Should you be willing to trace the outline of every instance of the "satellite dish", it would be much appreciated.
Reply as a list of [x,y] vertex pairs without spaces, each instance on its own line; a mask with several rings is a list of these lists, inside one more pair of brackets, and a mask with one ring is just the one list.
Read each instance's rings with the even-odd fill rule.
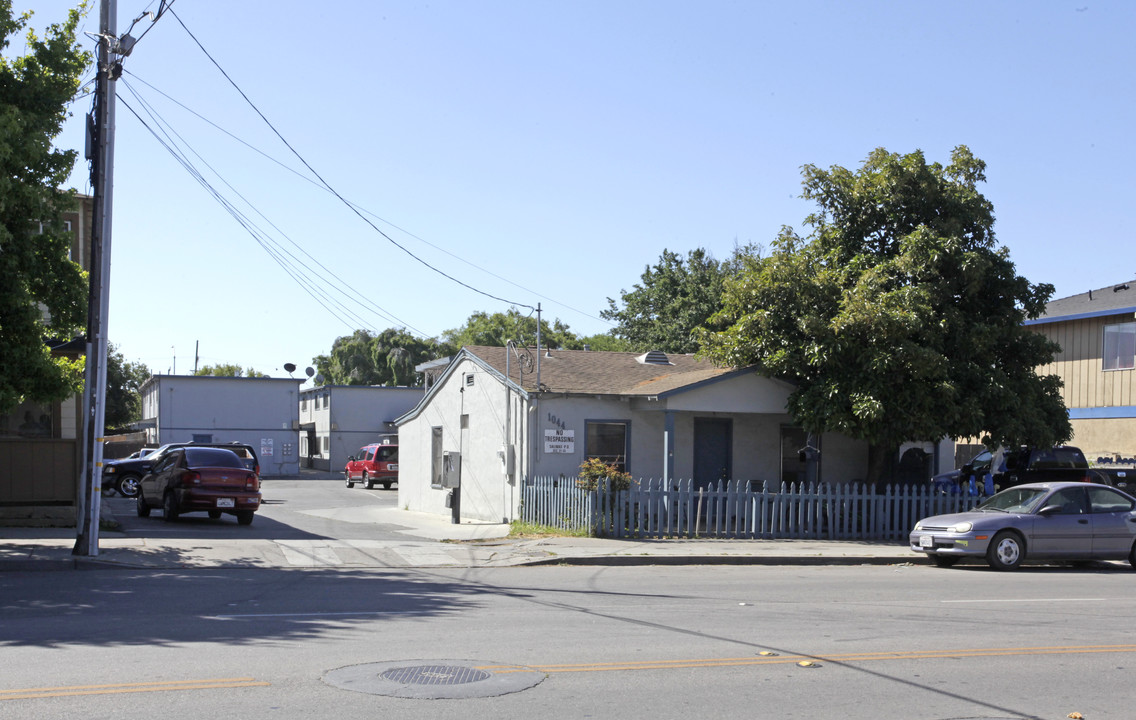
[[283,366],[285,370],[290,374],[296,370],[296,365],[292,363],[285,363]]
[[318,385],[322,385],[324,382],[324,376],[322,374],[315,376],[315,383]]
[[311,377],[315,374],[315,369],[309,366],[305,370],[306,375],[310,378]]

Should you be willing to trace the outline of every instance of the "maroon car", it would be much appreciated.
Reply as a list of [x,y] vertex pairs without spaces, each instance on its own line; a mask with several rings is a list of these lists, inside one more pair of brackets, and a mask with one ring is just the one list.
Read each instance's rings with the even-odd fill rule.
[[207,512],[211,518],[219,518],[224,514],[235,515],[239,524],[250,525],[261,502],[259,476],[232,450],[214,447],[185,447],[174,450],[160,459],[140,482],[137,500],[137,515],[147,518],[155,507],[162,510],[166,521],[175,521],[180,514],[192,512]]

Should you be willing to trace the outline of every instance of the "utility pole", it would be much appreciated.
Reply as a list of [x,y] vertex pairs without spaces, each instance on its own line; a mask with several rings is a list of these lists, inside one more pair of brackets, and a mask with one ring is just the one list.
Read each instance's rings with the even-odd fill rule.
[[99,40],[96,61],[96,87],[93,112],[88,121],[89,158],[92,162],[93,212],[85,387],[83,406],[84,422],[81,475],[76,508],[77,512],[75,555],[97,556],[101,498],[107,350],[107,319],[109,304],[115,111],[115,82],[121,72],[117,34],[117,0],[101,0]]

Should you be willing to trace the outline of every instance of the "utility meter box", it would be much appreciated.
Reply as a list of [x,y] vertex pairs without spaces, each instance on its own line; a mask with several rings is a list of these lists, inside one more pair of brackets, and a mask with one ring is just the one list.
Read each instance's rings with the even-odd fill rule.
[[454,451],[443,451],[442,484],[442,488],[460,488],[460,478],[461,456],[460,452]]

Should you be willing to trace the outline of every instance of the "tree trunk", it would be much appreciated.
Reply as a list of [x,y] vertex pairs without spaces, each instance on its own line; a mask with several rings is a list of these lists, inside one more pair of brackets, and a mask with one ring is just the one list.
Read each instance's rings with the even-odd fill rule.
[[870,443],[868,451],[868,475],[866,479],[867,484],[877,487],[892,482],[898,451],[898,445],[890,443]]

